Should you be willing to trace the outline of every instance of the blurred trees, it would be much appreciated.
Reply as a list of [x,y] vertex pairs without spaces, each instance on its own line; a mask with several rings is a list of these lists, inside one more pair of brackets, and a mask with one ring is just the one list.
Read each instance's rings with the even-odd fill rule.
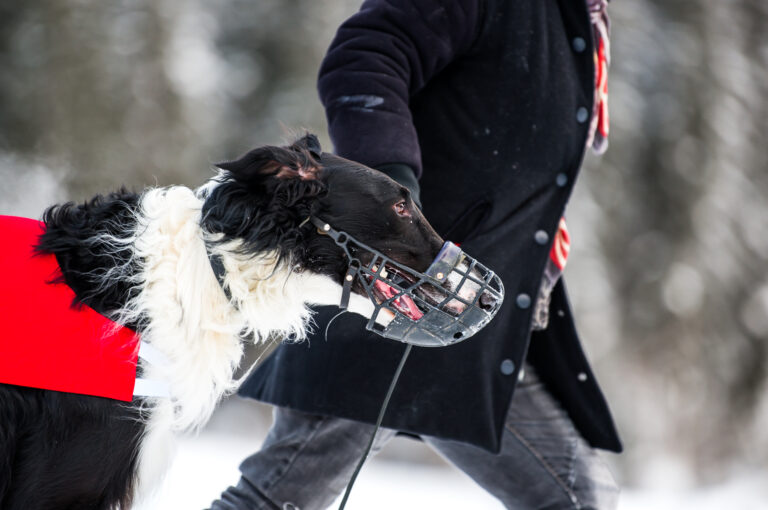
[[[597,366],[627,444],[627,454],[618,458],[626,479],[643,482],[678,472],[680,481],[712,481],[734,470],[768,461],[768,357],[768,136],[768,4],[763,0],[733,0],[728,2],[636,0],[612,2],[611,147],[603,158],[589,157],[569,210],[575,252],[567,273],[585,343]],[[197,185],[210,175],[211,162],[234,157],[257,144],[280,142],[288,134],[283,127],[318,131],[329,150],[324,118],[314,87],[318,65],[339,23],[359,6],[359,0],[212,0],[113,0],[0,2],[0,211],[10,214],[35,197],[78,199],[125,184],[131,187],[177,183]]]
[[0,120],[3,149],[36,157],[50,157],[56,172],[72,169],[63,176],[69,195],[81,196],[113,187],[122,180],[131,185],[152,181],[154,175],[176,180],[186,174],[184,167],[199,159],[200,153],[185,162],[186,147],[196,147],[184,126],[181,112],[182,102],[172,88],[164,68],[164,51],[170,28],[163,20],[158,2],[51,2],[6,3],[2,17],[7,26],[2,29],[2,104]]
[[[612,146],[604,158],[590,161],[579,186],[586,197],[575,196],[573,206],[582,198],[596,202],[588,221],[596,241],[590,248],[600,261],[589,278],[578,276],[585,289],[601,278],[611,283],[592,304],[599,309],[587,337],[602,339],[601,371],[630,447],[626,459],[632,477],[668,476],[671,468],[690,480],[675,458],[684,459],[701,481],[716,481],[735,469],[765,465],[768,442],[768,400],[766,389],[768,338],[768,13],[768,3],[760,0],[706,3],[692,0],[671,1],[613,2],[613,64],[611,72]],[[605,338],[605,323],[613,324],[610,341]]]
[[338,24],[356,1],[325,3],[308,0],[236,1],[227,2],[122,0],[104,3],[85,0],[62,2],[47,1],[0,4],[0,62],[4,71],[0,77],[0,150],[33,158],[49,158],[54,172],[63,175],[68,197],[83,197],[115,186],[116,181],[132,185],[182,183],[197,185],[210,174],[210,162],[233,157],[258,144],[281,141],[281,123],[288,127],[321,130],[325,119],[315,91],[315,78],[319,61]]

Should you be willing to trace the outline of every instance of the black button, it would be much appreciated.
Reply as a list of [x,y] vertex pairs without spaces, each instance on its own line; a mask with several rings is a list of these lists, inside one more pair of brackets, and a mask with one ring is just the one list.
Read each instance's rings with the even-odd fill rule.
[[587,108],[582,106],[577,109],[576,115],[576,119],[578,123],[585,123],[589,118],[589,112]]
[[579,53],[583,52],[586,48],[586,42],[584,38],[580,37],[575,37],[572,41],[572,46],[575,52]]
[[549,236],[547,232],[543,230],[539,230],[535,232],[534,237],[536,243],[540,245],[546,245],[549,239]]
[[531,303],[531,299],[529,295],[525,293],[522,293],[517,295],[516,299],[516,303],[518,307],[522,309],[526,309],[530,307]]
[[514,362],[510,359],[504,359],[501,364],[500,366],[500,370],[502,374],[506,375],[510,375],[514,373],[515,367],[515,366]]
[[560,173],[558,174],[557,174],[555,182],[557,186],[562,187],[566,186],[568,182],[568,176],[564,173]]

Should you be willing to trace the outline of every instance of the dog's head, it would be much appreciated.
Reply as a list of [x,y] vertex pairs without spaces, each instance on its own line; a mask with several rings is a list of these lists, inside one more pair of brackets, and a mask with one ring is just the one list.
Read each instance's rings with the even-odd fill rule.
[[[207,197],[203,210],[203,226],[208,232],[221,234],[221,241],[239,241],[240,250],[247,254],[277,253],[282,260],[289,261],[298,272],[306,271],[327,276],[342,286],[349,264],[345,251],[307,219],[312,216],[321,218],[336,230],[344,232],[400,264],[421,272],[425,272],[443,247],[444,241],[434,230],[414,203],[408,190],[382,173],[355,162],[322,151],[315,135],[307,135],[287,147],[267,146],[254,149],[239,159],[217,165],[224,171]],[[414,302],[401,303],[405,315],[419,314]],[[378,286],[376,298],[382,302],[388,298],[386,286]],[[371,260],[372,254],[363,252],[355,254],[364,264]],[[434,302],[440,296],[426,291],[421,298]],[[365,294],[358,281],[351,290],[358,294]],[[446,287],[456,283],[448,281]]]
[[411,198],[408,190],[380,172],[343,158],[322,151],[315,135],[307,135],[287,147],[265,146],[252,150],[239,159],[219,164],[224,173],[206,201],[203,212],[204,225],[209,232],[223,233],[223,240],[240,240],[244,250],[250,253],[276,251],[300,268],[328,275],[341,283],[347,268],[347,261],[342,250],[329,238],[318,234],[314,225],[306,221],[310,215],[315,215],[405,265],[421,271],[425,270],[442,247],[443,241],[426,220]]

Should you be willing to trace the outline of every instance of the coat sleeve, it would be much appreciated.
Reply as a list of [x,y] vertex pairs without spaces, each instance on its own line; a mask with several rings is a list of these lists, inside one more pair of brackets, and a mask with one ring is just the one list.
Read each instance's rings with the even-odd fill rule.
[[325,108],[331,137],[337,154],[373,167],[391,163],[401,163],[413,168],[417,176],[421,176],[421,158],[417,136],[409,107],[409,99],[456,57],[468,51],[477,37],[480,13],[480,0],[366,0],[359,11],[341,25],[320,68],[318,86],[320,98]]

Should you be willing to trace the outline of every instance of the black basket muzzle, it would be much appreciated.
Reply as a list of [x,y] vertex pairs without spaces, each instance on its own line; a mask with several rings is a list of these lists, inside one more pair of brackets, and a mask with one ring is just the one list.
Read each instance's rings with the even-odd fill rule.
[[[357,281],[373,304],[374,310],[365,328],[384,337],[420,346],[435,347],[451,345],[469,338],[486,326],[499,310],[504,298],[504,288],[500,278],[492,271],[465,253],[456,245],[447,241],[426,272],[422,273],[395,261],[345,232],[337,230],[313,215],[311,220],[320,233],[328,235],[343,249],[350,263],[345,277],[340,308],[347,308],[352,287]],[[361,253],[371,254],[371,260],[364,264],[360,258]]]

